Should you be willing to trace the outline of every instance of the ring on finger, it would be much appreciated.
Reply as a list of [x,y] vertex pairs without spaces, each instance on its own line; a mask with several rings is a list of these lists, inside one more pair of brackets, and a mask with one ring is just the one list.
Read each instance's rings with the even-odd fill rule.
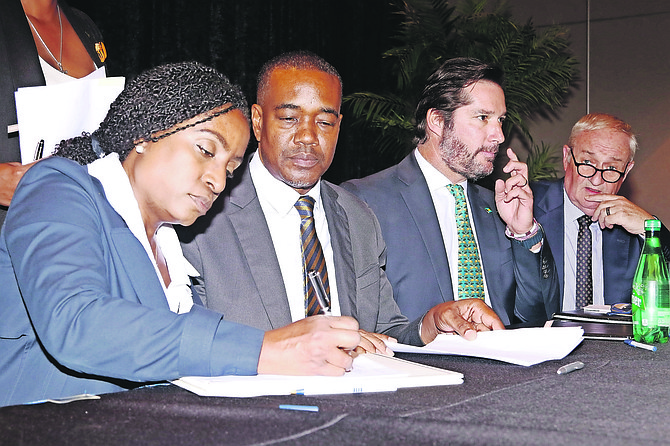
[[606,212],[607,216],[610,216],[611,214],[609,205],[607,208],[606,206]]

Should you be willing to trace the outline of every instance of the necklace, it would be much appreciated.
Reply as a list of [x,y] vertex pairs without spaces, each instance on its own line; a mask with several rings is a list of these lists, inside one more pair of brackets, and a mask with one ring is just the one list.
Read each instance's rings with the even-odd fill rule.
[[69,73],[63,68],[62,62],[63,48],[63,34],[61,12],[59,5],[57,3],[57,9],[59,21],[60,33],[60,48],[59,59],[57,59],[48,47],[26,13],[26,17],[28,22],[42,44],[48,53],[56,63],[59,71],[65,74]]

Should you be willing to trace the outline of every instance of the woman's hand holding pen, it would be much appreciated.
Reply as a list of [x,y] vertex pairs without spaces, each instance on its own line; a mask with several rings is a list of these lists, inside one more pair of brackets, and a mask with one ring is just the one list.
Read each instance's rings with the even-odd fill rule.
[[341,375],[352,368],[353,356],[349,353],[362,343],[358,323],[355,319],[345,316],[339,317],[316,315],[293,323],[284,327],[266,332],[262,346],[257,370],[259,374],[321,375],[336,376]]

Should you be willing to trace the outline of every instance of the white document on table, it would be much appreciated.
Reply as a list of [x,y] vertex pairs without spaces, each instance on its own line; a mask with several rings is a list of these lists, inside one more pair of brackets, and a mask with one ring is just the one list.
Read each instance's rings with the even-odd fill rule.
[[125,77],[91,78],[87,77],[60,84],[19,88],[15,93],[18,123],[19,139],[22,164],[34,162],[36,149],[40,141],[44,141],[43,157],[50,155],[60,141],[81,135],[83,131],[91,133],[97,129],[109,110],[110,105],[123,89],[125,84]]
[[584,330],[580,327],[538,327],[478,332],[475,340],[469,341],[457,335],[447,334],[439,334],[435,340],[423,347],[417,347],[398,343],[386,342],[387,346],[395,352],[471,356],[498,360],[518,365],[529,366],[549,360],[556,360],[564,358],[582,342]]
[[392,357],[369,353],[355,357],[351,371],[337,377],[319,376],[299,376],[277,375],[199,377],[186,377],[173,381],[174,384],[202,396],[237,397],[249,397],[271,395],[315,395],[395,391],[399,388],[410,387],[436,386],[461,384],[464,376],[460,373],[420,364]]

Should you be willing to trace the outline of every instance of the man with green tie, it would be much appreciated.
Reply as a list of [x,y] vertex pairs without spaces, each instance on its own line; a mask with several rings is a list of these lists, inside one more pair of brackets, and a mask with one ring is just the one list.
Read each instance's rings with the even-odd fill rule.
[[502,170],[511,176],[505,181],[497,179],[494,193],[473,182],[492,173],[494,160],[504,138],[502,126],[506,113],[502,71],[475,59],[459,58],[446,61],[427,81],[416,110],[415,150],[395,166],[360,180],[353,180],[342,185],[368,203],[378,217],[387,247],[387,274],[401,312],[412,320],[439,303],[473,297],[484,299],[505,324],[547,320],[558,308],[558,283],[552,256],[544,242],[543,229],[533,217],[533,197],[528,182],[528,168],[511,149],[506,149],[509,161]]

